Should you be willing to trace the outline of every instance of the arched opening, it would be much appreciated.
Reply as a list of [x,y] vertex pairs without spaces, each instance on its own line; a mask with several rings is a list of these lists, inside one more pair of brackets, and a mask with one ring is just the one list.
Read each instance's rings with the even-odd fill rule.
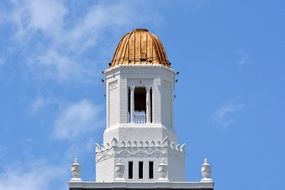
[[152,110],[152,104],[153,100],[152,95],[152,89],[149,87],[129,87],[128,92],[128,122],[132,122],[138,124],[140,124],[151,123],[153,119],[152,116],[153,115]]
[[140,124],[146,123],[146,89],[143,87],[136,87],[134,93],[134,122]]

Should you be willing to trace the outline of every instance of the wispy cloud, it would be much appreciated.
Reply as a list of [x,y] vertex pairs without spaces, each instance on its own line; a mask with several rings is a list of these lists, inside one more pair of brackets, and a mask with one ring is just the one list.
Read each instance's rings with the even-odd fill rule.
[[84,135],[84,138],[77,139],[73,139],[73,141],[68,141],[70,142],[68,147],[62,155],[66,160],[70,160],[72,158],[86,158],[87,153],[89,155],[94,153],[95,143],[98,143],[98,139],[96,139],[96,134],[92,134],[94,135],[91,137],[87,137],[91,135],[86,134],[88,135]]
[[56,98],[51,95],[46,95],[48,94],[43,95],[42,93],[38,92],[36,96],[31,99],[30,104],[31,105],[27,106],[27,111],[30,115],[34,115],[38,114],[43,111],[50,109],[52,108],[50,107],[57,107],[64,103],[64,102],[62,99],[60,102],[60,100]]
[[54,136],[59,139],[68,139],[72,140],[77,137],[85,134],[88,132],[93,131],[97,129],[102,126],[103,122],[99,115],[100,115],[101,108],[98,106],[93,105],[90,101],[84,99],[78,102],[76,102],[64,108],[59,114],[55,122],[54,131]]
[[15,24],[16,28],[16,34],[17,40],[21,40],[33,37],[36,32],[41,32],[47,35],[54,37],[61,31],[57,31],[62,28],[63,24],[64,15],[68,12],[61,1],[52,0],[34,1],[29,0],[24,3],[22,1],[14,0],[13,3],[13,9],[10,15],[11,15],[9,19],[11,21]]
[[213,122],[217,124],[226,128],[227,128],[234,123],[237,119],[237,114],[242,111],[243,107],[244,109],[244,104],[232,103],[233,102],[222,105],[219,109],[218,107],[217,111],[213,114]]
[[120,34],[131,25],[143,23],[150,23],[155,21],[145,18],[142,7],[138,12],[136,8],[140,4],[135,2],[117,1],[111,3],[105,2],[96,2],[97,4],[92,5],[83,13],[72,17],[74,7],[67,6],[64,1],[49,0],[35,1],[29,0],[24,3],[22,1],[14,0],[10,9],[5,11],[3,16],[5,23],[14,29],[12,34],[14,42],[13,48],[22,48],[21,52],[27,61],[27,63],[34,73],[38,73],[41,78],[43,76],[61,81],[79,80],[94,77],[98,71],[99,60],[90,55],[90,48],[92,48],[95,55],[100,53],[107,44],[113,43],[114,39],[114,34]]
[[[62,185],[63,184],[60,180],[67,177],[67,173],[64,167],[60,166],[57,167],[43,162],[37,163],[34,160],[33,163],[20,163],[15,166],[9,166],[9,168],[4,168],[0,173],[0,187],[6,190],[16,190],[20,188],[22,190],[37,190],[41,189],[42,190],[67,188]],[[56,184],[57,181],[57,186]]]
[[243,49],[239,49],[234,52],[237,56],[237,64],[238,66],[242,66],[249,63],[249,56],[247,52]]
[[[72,48],[83,51],[91,46],[98,44],[98,39],[102,36],[107,37],[106,33],[111,37],[110,31],[116,32],[119,28],[123,28],[127,26],[133,22],[139,22],[141,21],[137,12],[132,9],[135,5],[132,3],[127,3],[118,1],[120,2],[105,4],[107,3],[102,4],[98,4],[92,7],[83,17],[79,18],[77,23],[69,30],[65,31],[64,39],[65,43],[69,43]],[[112,30],[107,31],[112,28]]]
[[75,78],[81,77],[82,73],[83,75],[83,70],[80,65],[74,61],[71,54],[71,56],[67,56],[57,51],[54,51],[52,48],[38,55],[33,59],[31,61],[32,66],[42,73],[44,72],[48,77],[52,78],[56,78],[61,81],[66,80],[68,80],[71,76]]
[[29,109],[30,113],[33,114],[37,113],[37,112],[43,108],[50,102],[49,100],[44,98],[44,97],[39,96],[37,97],[33,100]]

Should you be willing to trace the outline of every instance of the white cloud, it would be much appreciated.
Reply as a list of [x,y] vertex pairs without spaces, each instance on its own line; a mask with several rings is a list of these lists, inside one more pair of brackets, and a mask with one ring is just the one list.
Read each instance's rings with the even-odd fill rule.
[[[96,141],[98,143],[95,139],[96,139],[96,135],[94,133],[93,136],[89,138],[85,135],[84,138],[76,139],[72,141],[69,141],[70,143],[64,154],[61,156],[67,160],[68,160],[71,158],[86,158],[87,153],[89,155],[94,153],[95,145]],[[102,135],[101,133],[100,135]]]
[[[64,167],[58,167],[46,164],[47,163],[32,163],[34,164],[26,163],[22,163],[12,167],[6,168],[0,172],[0,187],[6,190],[19,190],[17,189],[26,190],[45,190],[59,188],[57,189],[67,188],[62,181],[67,177],[67,172]],[[55,186],[56,181],[59,183]]]
[[[149,14],[145,17],[143,6],[138,2],[117,1],[112,3],[106,2],[97,2],[89,7],[83,14],[79,14],[75,18],[73,15],[74,7],[68,6],[63,1],[49,0],[29,0],[24,3],[22,1],[14,0],[13,5],[11,10],[5,12],[9,20],[15,27],[15,31],[14,38],[15,42],[13,48],[21,48],[25,49],[23,56],[28,60],[27,63],[33,71],[32,73],[38,73],[38,77],[46,76],[61,81],[69,81],[81,79],[92,78],[98,73],[98,60],[92,57],[92,61],[86,53],[90,48],[95,49],[94,54],[98,54],[98,49],[106,48],[107,44],[112,44],[114,41],[114,34],[120,34],[131,25],[143,23],[154,23]],[[136,11],[139,5],[141,11]]]
[[32,103],[30,109],[30,111],[32,114],[36,113],[48,104],[49,100],[42,98],[44,97],[39,96],[35,98]]
[[35,32],[40,31],[46,34],[54,36],[62,26],[64,17],[67,11],[61,1],[51,0],[29,0],[24,3],[21,1],[14,0],[14,8],[11,15],[10,20],[16,25],[17,29],[16,37],[19,39],[24,38],[31,37]]
[[52,106],[56,106],[60,103],[57,99],[50,96],[37,95],[33,100],[32,98],[30,105],[27,110],[31,115],[37,114],[42,111],[46,108],[47,108],[52,105]]
[[30,1],[30,7],[29,5],[31,16],[31,26],[36,29],[40,29],[44,31],[52,32],[51,30],[58,27],[55,26],[61,26],[63,19],[64,16],[66,12],[66,9],[60,1],[51,0],[45,1],[40,0],[42,1],[37,0],[39,1]]
[[69,57],[63,54],[61,54],[57,51],[51,49],[39,55],[38,55],[36,59],[35,59],[30,63],[39,71],[43,71],[39,73],[45,73],[47,77],[56,78],[61,81],[69,79],[70,76],[77,78],[80,76],[77,76],[83,72],[81,66],[80,68],[80,64],[75,63],[72,59],[72,55],[69,56]]
[[97,106],[95,106],[90,102],[84,99],[78,102],[72,104],[64,108],[59,114],[55,122],[54,132],[54,136],[59,139],[73,139],[86,133],[97,129],[102,126],[102,120],[99,116],[101,108]]
[[139,13],[133,9],[134,4],[130,3],[126,3],[118,2],[120,3],[102,4],[98,4],[94,6],[89,10],[84,17],[80,18],[76,25],[69,31],[67,31],[64,39],[68,43],[74,48],[79,48],[82,50],[94,45],[97,44],[97,39],[104,35],[108,30],[114,32],[116,28],[124,27],[128,26],[131,22],[139,22],[141,21]]
[[239,49],[234,52],[238,57],[237,64],[238,66],[242,66],[249,63],[249,56],[247,52],[243,49]]
[[243,109],[244,105],[245,104],[228,103],[224,105],[223,105],[214,113],[213,118],[214,123],[218,123],[217,124],[222,126],[226,128],[233,124],[237,119],[237,114]]

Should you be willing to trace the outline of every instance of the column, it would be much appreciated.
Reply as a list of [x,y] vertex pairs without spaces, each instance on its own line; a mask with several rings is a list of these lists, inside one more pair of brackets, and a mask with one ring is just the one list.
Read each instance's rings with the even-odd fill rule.
[[148,87],[150,86],[146,87],[146,117],[147,123],[150,123],[151,116],[151,112],[150,107],[151,107],[150,104],[150,87]]
[[130,99],[131,97],[130,104],[131,104],[130,107],[130,111],[131,123],[134,123],[134,91],[135,87],[133,86],[130,87],[131,92]]

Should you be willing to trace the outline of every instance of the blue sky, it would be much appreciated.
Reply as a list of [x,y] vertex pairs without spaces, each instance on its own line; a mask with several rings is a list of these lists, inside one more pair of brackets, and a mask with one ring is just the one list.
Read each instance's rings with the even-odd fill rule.
[[15,190],[20,186],[24,190],[35,190],[66,189],[70,174],[70,166],[74,157],[79,157],[82,169],[82,179],[92,181],[95,177],[94,151],[96,142],[101,142],[105,123],[105,102],[101,71],[107,68],[118,42],[122,35],[137,27],[147,28],[161,39],[174,69],[180,72],[175,91],[175,125],[180,143],[186,143],[187,177],[189,181],[200,181],[200,166],[205,156],[212,166],[215,189],[224,190],[256,189],[263,190],[283,188],[284,175],[285,145],[285,90],[284,86],[285,78],[285,2],[280,0],[260,1],[193,0],[176,2],[172,1],[59,1],[55,0],[31,1],[0,1],[0,164],[0,189]]

